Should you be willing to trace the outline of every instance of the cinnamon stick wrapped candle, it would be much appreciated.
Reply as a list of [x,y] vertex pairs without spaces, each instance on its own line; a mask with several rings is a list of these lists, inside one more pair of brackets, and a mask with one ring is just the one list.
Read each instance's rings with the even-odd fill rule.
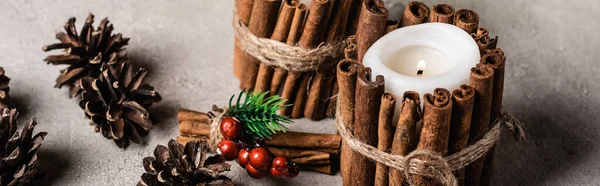
[[[254,0],[238,0],[236,7],[237,9],[236,15],[244,25],[248,25],[251,16],[253,4],[254,4]],[[247,55],[243,50],[239,48],[237,38],[236,36],[234,39],[234,51],[233,62],[234,60],[233,67],[234,75],[239,78],[241,78],[241,76],[243,69],[243,61],[246,57],[245,56]]]
[[464,30],[469,34],[474,33],[477,31],[479,24],[479,17],[477,13],[475,11],[466,9],[459,9],[455,14],[454,20],[454,24],[458,27]]
[[[331,10],[330,6],[331,0],[313,0],[309,10],[309,14],[306,21],[302,34],[299,41],[299,46],[306,48],[315,48],[320,44],[323,39],[328,22],[328,16]],[[302,117],[308,95],[307,92],[310,79],[313,74],[311,72],[307,72],[301,74],[300,84],[296,92],[295,91],[296,95],[293,107],[292,108],[291,118],[297,118]]]
[[[304,113],[305,117],[315,120],[321,120],[324,116],[327,105],[327,99],[330,95],[333,84],[330,77],[327,74],[336,69],[334,65],[333,67],[327,67],[318,71],[316,75],[313,77],[308,96],[305,111]],[[338,42],[343,39],[349,12],[352,1],[332,1],[332,10],[331,17],[329,21],[329,26],[325,38],[325,43],[333,43]],[[329,58],[325,60],[338,60],[340,59]]]
[[[454,90],[452,95],[453,107],[451,124],[449,148],[449,155],[460,151],[465,148],[468,144],[469,135],[471,123],[473,109],[475,90],[471,87],[467,85],[461,85],[460,88]],[[459,185],[464,185],[464,169],[455,171],[455,174],[459,182]]]
[[[481,61],[482,64],[492,67],[494,71],[494,78],[492,98],[491,120],[492,122],[501,116],[502,110],[503,93],[504,85],[505,63],[505,59],[504,52],[500,49],[496,49],[495,51],[488,54],[483,54]],[[482,172],[481,185],[485,186],[490,185],[493,173],[493,166],[495,150],[495,147],[493,147],[485,158],[484,168]]]
[[[296,45],[301,35],[305,17],[307,10],[306,6],[304,4],[300,4],[296,9],[289,34],[287,40],[286,44],[291,45]],[[298,83],[300,78],[301,72],[288,72],[287,77],[285,81],[281,95],[282,99],[287,100],[285,104],[294,103]],[[291,115],[293,107],[283,107],[280,111],[280,115],[287,116]],[[271,90],[275,89],[276,86],[278,90],[280,85],[272,84]],[[284,79],[284,77],[279,78],[277,73],[275,79]]]
[[[494,72],[493,68],[486,65],[478,64],[477,66],[471,69],[471,74],[470,85],[475,89],[475,94],[471,125],[469,139],[469,143],[471,144],[482,137],[489,130],[491,119],[491,114],[493,95]],[[466,168],[465,177],[465,185],[479,185],[481,181],[481,174],[483,166],[483,158],[474,162]]]
[[[371,73],[370,68],[366,67],[359,70],[358,73],[356,83],[355,109],[354,117],[355,115],[353,131],[355,138],[367,144],[374,146],[377,144],[377,129],[378,115],[381,102],[381,98],[384,92],[384,76],[377,76],[374,82],[370,81]],[[342,161],[351,161],[350,175],[352,176],[352,180],[343,180],[345,185],[349,184],[359,186],[367,186],[372,185],[375,177],[375,163],[369,159],[356,152],[352,151],[350,159],[343,159]]]
[[400,22],[400,27],[410,26],[427,22],[428,18],[430,14],[430,10],[428,6],[425,4],[421,2],[415,1],[411,1],[407,6],[404,12]]
[[[448,150],[448,144],[452,111],[452,95],[448,90],[439,88],[434,90],[434,94],[426,94],[424,97],[423,125],[421,131],[420,139],[416,149],[423,150],[427,150],[438,153],[442,155],[446,155]],[[414,180],[416,185],[438,185],[434,181],[424,177],[419,176],[415,176]]]
[[[408,91],[404,93],[402,100],[402,105],[399,119],[396,128],[393,139],[391,153],[398,155],[406,155],[413,150],[416,143],[417,137],[417,122],[421,119],[419,114],[420,112],[420,97],[418,93],[413,91]],[[404,172],[396,169],[390,169],[389,176],[389,186],[402,186],[406,184],[406,180],[404,174]]]
[[[357,61],[344,59],[339,62],[337,68],[337,81],[339,85],[344,85],[339,87],[338,95],[338,99],[340,112],[341,118],[350,131],[353,131],[354,121],[355,95],[356,84],[357,70],[363,67]],[[350,180],[350,165],[352,165],[352,162],[350,162],[350,154],[352,151],[343,140],[340,156],[341,161],[340,164],[340,168],[342,180]],[[350,184],[349,182],[344,184]]]
[[[280,12],[272,35],[270,39],[281,42],[286,41],[288,34],[289,34],[295,11],[295,10],[298,5],[298,0],[285,0],[282,7]],[[270,66],[264,63],[260,63],[256,83],[254,89],[261,92],[270,91],[271,82],[273,77],[274,69]]]
[[[253,6],[252,15],[250,19],[248,27],[251,33],[260,38],[269,38],[271,35],[275,26],[277,20],[277,16],[281,5],[281,0],[256,0]],[[250,89],[254,88],[258,71],[259,65],[259,61],[253,57],[248,55],[245,55],[242,65],[243,72],[241,78],[240,83],[240,88],[245,89]]]
[[358,26],[356,34],[357,42],[357,48],[358,60],[361,61],[368,48],[384,34],[385,29],[388,15],[388,11],[380,0],[368,0],[363,2],[361,13],[359,19]]
[[[379,113],[378,126],[378,149],[388,153],[391,149],[393,136],[394,129],[392,124],[395,111],[396,100],[395,96],[389,93],[385,93],[381,98],[381,104]],[[375,185],[388,185],[389,181],[388,176],[389,171],[387,166],[381,163],[377,163],[376,168]]]
[[451,5],[445,4],[438,4],[433,6],[429,20],[429,22],[438,22],[450,24],[453,24],[455,11],[453,7]]

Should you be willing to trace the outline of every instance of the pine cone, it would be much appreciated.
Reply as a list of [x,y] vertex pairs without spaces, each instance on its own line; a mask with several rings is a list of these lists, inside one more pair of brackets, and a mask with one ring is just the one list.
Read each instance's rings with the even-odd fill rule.
[[174,140],[170,140],[167,147],[158,144],[154,151],[154,157],[147,157],[143,159],[143,164],[146,171],[141,177],[138,186],[198,186],[202,185],[219,186],[232,186],[233,184],[230,179],[225,176],[219,175],[219,173],[230,170],[230,166],[222,156],[218,155],[206,158],[209,148],[208,144],[205,140],[201,141],[192,141],[187,143],[185,147]]
[[159,102],[161,98],[151,85],[141,84],[147,72],[145,69],[140,69],[134,74],[131,66],[128,61],[117,66],[112,66],[105,63],[102,68],[102,74],[98,79],[87,78],[83,78],[78,86],[84,89],[83,99],[80,103],[80,107],[85,110],[85,116],[95,128],[96,132],[101,132],[106,138],[113,139],[120,148],[126,148],[129,144],[129,140],[139,144],[142,143],[142,137],[147,135],[153,123],[150,113],[146,110],[153,103]]
[[28,183],[37,176],[37,172],[39,167],[37,152],[41,145],[47,133],[45,132],[41,132],[32,137],[34,128],[37,123],[33,119],[25,126],[20,134],[16,131],[17,127],[17,114],[16,110],[2,109],[0,120],[0,146],[5,148],[0,148],[1,152],[0,169],[0,185],[15,186],[20,185],[24,185]]
[[0,109],[9,108],[11,107],[10,101],[9,90],[10,89],[9,86],[10,78],[7,77],[6,78],[4,69],[1,66],[0,69]]
[[101,75],[101,65],[106,64],[113,66],[118,66],[122,62],[127,60],[126,53],[124,46],[128,44],[129,38],[124,38],[121,34],[112,35],[113,27],[105,17],[95,30],[92,25],[94,21],[94,15],[90,13],[85,22],[79,35],[75,26],[75,17],[70,18],[64,26],[65,32],[60,32],[56,34],[56,38],[61,42],[42,47],[44,51],[48,51],[58,49],[65,49],[62,55],[51,55],[44,59],[48,64],[59,65],[71,65],[62,71],[56,81],[55,87],[61,88],[64,84],[71,86],[70,93],[70,98],[80,94],[82,90],[80,88],[72,85],[86,77],[97,78]]

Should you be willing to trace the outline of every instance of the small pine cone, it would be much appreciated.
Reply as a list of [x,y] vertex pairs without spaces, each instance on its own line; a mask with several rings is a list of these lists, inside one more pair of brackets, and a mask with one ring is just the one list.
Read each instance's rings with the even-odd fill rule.
[[207,153],[209,149],[208,143],[205,140],[201,141],[193,141],[189,142],[184,146],[178,143],[174,140],[170,140],[167,147],[158,144],[154,151],[154,157],[147,157],[143,159],[143,164],[146,171],[141,177],[138,186],[196,186],[200,185],[219,186],[232,186],[233,184],[231,180],[225,176],[219,175],[222,172],[230,170],[230,164],[227,163],[224,157],[217,155],[207,158]]
[[73,84],[80,83],[82,78],[90,77],[97,78],[101,75],[101,68],[104,63],[113,66],[117,66],[124,61],[127,61],[127,54],[124,46],[128,44],[129,38],[125,38],[120,34],[112,34],[113,26],[105,17],[96,29],[92,26],[95,17],[90,12],[85,22],[79,35],[75,26],[75,17],[70,18],[64,26],[65,32],[60,32],[56,34],[56,38],[61,42],[45,46],[42,48],[45,52],[52,50],[63,49],[63,54],[57,55],[50,55],[44,59],[48,64],[59,65],[70,65],[65,69],[61,70],[61,73],[56,80],[55,87],[61,88],[64,84],[71,86],[70,91],[70,98],[79,95],[83,90]]
[[33,131],[36,124],[36,120],[32,120],[23,128],[21,133],[17,132],[17,114],[16,110],[2,109],[0,120],[0,145],[5,148],[0,148],[1,152],[0,169],[0,185],[15,186],[25,185],[38,176],[38,171],[39,165],[37,153],[47,133],[43,131],[33,136]]
[[151,85],[141,84],[147,72],[145,69],[139,69],[135,74],[129,62],[125,62],[117,66],[112,66],[105,63],[102,68],[102,73],[98,79],[85,78],[76,86],[84,88],[83,99],[80,103],[80,107],[84,109],[86,118],[90,120],[90,124],[95,127],[96,132],[101,132],[106,138],[113,139],[120,148],[126,148],[129,144],[129,140],[139,144],[142,143],[142,137],[147,135],[152,126],[153,122],[150,113],[146,110],[153,103],[159,102],[161,98]]
[[8,108],[12,108],[11,107],[9,92],[10,88],[9,87],[10,78],[7,77],[6,78],[4,69],[1,66],[0,69],[0,109]]

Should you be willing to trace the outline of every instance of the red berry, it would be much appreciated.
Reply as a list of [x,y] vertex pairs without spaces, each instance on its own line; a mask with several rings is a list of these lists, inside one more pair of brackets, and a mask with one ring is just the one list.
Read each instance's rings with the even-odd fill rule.
[[283,172],[279,170],[274,167],[271,167],[270,171],[270,175],[273,177],[281,177],[287,174],[285,173],[287,172]]
[[255,179],[259,179],[265,176],[266,176],[267,172],[263,171],[261,171],[255,168],[251,165],[247,165],[246,168],[247,172],[249,176]]
[[238,153],[237,160],[239,164],[243,167],[247,167],[246,166],[248,162],[250,153],[250,149],[246,148],[242,148]]
[[224,138],[224,139],[231,140],[233,141],[241,138],[243,130],[243,126],[240,121],[233,117],[225,117],[221,122],[220,127],[220,131]]
[[267,171],[270,166],[272,162],[272,155],[266,148],[262,147],[257,147],[259,148],[255,148],[250,151],[249,164],[253,166],[255,168],[262,171]]
[[221,155],[224,157],[229,161],[234,159],[237,158],[239,148],[235,142],[228,140],[223,140],[218,144],[218,148],[219,150]]
[[290,178],[293,178],[299,175],[300,171],[299,167],[296,163],[292,162],[291,162],[286,173],[286,176]]
[[285,156],[276,156],[273,160],[272,164],[274,164],[271,166],[281,172],[285,172],[288,168],[288,163],[289,159]]

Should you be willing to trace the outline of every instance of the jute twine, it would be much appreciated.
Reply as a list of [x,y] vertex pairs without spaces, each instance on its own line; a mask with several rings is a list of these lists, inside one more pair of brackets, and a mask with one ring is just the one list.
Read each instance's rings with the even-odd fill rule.
[[268,65],[278,67],[287,71],[301,72],[312,71],[316,71],[321,68],[332,66],[338,63],[336,60],[325,60],[327,59],[334,58],[341,55],[342,50],[344,46],[344,42],[341,41],[333,43],[321,43],[318,47],[310,49],[303,48],[302,46],[293,46],[277,41],[264,38],[259,38],[250,32],[249,28],[239,20],[239,17],[235,16],[236,9],[234,7],[234,13],[233,28],[238,42],[238,46],[248,54],[259,61]]
[[457,186],[458,182],[452,171],[458,170],[485,156],[490,149],[497,143],[501,135],[501,129],[504,125],[512,133],[518,141],[525,140],[525,135],[521,123],[511,114],[503,110],[501,115],[494,123],[493,128],[479,140],[461,151],[446,157],[442,157],[439,153],[423,150],[416,150],[405,156],[391,154],[364,143],[355,138],[352,133],[343,122],[341,117],[339,107],[336,112],[336,125],[339,132],[343,139],[350,148],[364,156],[377,162],[402,171],[412,186],[412,175],[418,175],[431,178],[445,185],[452,186]]

